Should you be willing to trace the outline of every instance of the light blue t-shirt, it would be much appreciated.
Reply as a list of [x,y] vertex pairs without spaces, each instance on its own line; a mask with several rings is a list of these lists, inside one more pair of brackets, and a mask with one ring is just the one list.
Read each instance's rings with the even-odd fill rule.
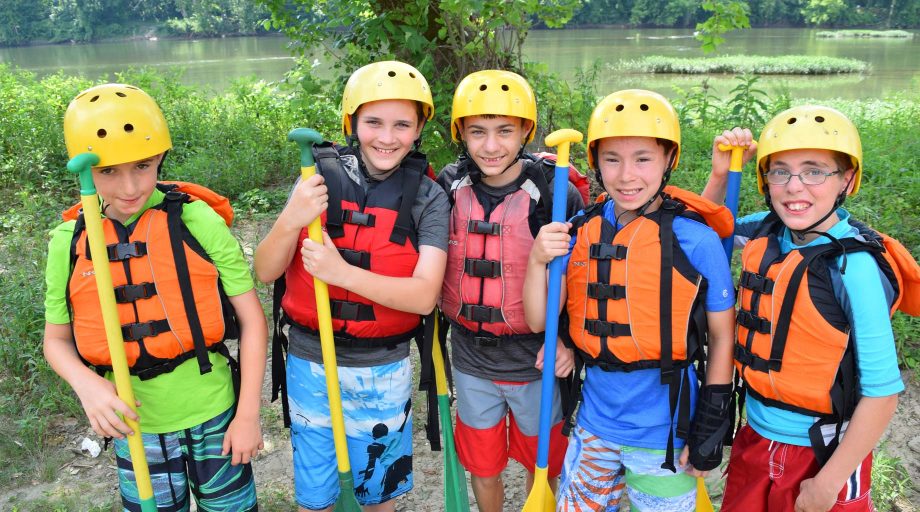
[[[605,440],[628,446],[655,449],[666,449],[668,432],[672,424],[669,399],[669,386],[660,384],[660,369],[649,369],[630,372],[610,372],[591,367],[587,371],[582,390],[583,402],[578,413],[577,424]],[[691,264],[708,281],[704,308],[709,312],[724,311],[734,306],[735,299],[731,273],[719,238],[711,228],[693,220],[678,216],[673,223],[674,232],[680,246]],[[692,367],[687,370],[691,389],[691,411],[695,410],[698,388],[695,371]],[[608,201],[603,208],[603,216],[612,223],[616,222],[613,201]],[[681,448],[685,442],[675,436],[675,448]],[[568,265],[568,255],[563,262]]]
[[[862,396],[879,397],[892,395],[905,390],[898,367],[895,347],[889,312],[889,302],[883,282],[884,278],[873,256],[864,251],[846,254],[846,273],[839,273],[840,257],[836,266],[829,266],[835,295],[847,317],[855,343]],[[749,394],[746,403],[747,420],[751,427],[763,437],[788,444],[800,446],[810,446],[808,431],[817,418],[769,406]],[[768,212],[761,212],[740,218],[736,225],[735,247],[743,246],[758,229]],[[859,230],[849,224],[850,214],[842,208],[837,211],[839,221],[827,233],[838,239],[855,237]],[[789,229],[785,227],[779,240],[780,251],[784,254],[802,247],[794,244]],[[821,236],[803,247],[814,246],[831,242],[827,237]]]

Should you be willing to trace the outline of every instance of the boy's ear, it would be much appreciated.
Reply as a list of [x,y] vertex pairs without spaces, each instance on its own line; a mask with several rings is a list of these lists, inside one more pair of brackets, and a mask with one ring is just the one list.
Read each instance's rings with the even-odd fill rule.
[[534,122],[529,119],[522,119],[522,130],[524,134],[522,141],[522,143],[525,143],[528,136],[534,128]]
[[846,185],[846,195],[851,195],[855,186],[855,170],[852,168],[843,171],[843,177],[845,181]]

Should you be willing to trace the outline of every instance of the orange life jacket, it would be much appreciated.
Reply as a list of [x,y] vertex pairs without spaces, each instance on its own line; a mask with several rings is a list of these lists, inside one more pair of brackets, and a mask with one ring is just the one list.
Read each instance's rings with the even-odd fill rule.
[[703,306],[705,280],[692,266],[674,236],[672,223],[675,216],[686,216],[725,228],[733,222],[730,211],[682,189],[667,187],[668,196],[657,211],[634,220],[619,230],[602,215],[605,197],[586,211],[584,216],[573,221],[577,236],[566,272],[568,328],[569,335],[589,365],[594,364],[610,370],[683,367],[690,363],[703,339],[706,324]]
[[791,251],[784,255],[780,254],[778,237],[783,225],[771,214],[756,235],[747,244],[742,253],[743,270],[740,281],[738,329],[735,351],[735,365],[746,386],[746,391],[768,405],[812,416],[842,420],[850,418],[859,399],[856,357],[847,316],[836,299],[828,266],[843,254],[866,251],[873,255],[894,294],[890,311],[901,309],[912,315],[917,314],[920,268],[906,249],[897,241],[855,222],[861,236]]
[[[187,359],[197,357],[201,373],[210,371],[209,350],[227,353],[222,340],[237,336],[238,329],[233,311],[219,281],[218,271],[206,253],[183,225],[181,219],[183,204],[196,200],[206,200],[223,217],[229,226],[232,221],[232,211],[227,200],[202,186],[185,183],[158,183],[157,188],[166,194],[163,202],[144,211],[136,221],[126,226],[111,219],[103,219],[108,256],[130,372],[145,380],[169,372]],[[71,246],[72,273],[68,285],[68,300],[72,310],[74,339],[80,356],[99,371],[110,369],[111,363],[83,217],[77,206],[64,212],[64,220],[77,220]]]

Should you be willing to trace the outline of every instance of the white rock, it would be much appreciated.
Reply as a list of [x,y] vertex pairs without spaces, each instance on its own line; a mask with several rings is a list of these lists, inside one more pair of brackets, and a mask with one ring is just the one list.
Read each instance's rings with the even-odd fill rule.
[[101,448],[98,442],[94,440],[87,438],[83,438],[80,448],[82,452],[88,452],[90,457],[95,458],[101,453]]

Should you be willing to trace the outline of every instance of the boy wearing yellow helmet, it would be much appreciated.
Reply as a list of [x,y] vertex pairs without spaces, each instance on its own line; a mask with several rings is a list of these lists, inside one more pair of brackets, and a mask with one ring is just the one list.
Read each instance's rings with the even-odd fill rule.
[[[328,283],[343,408],[356,496],[366,510],[393,511],[396,498],[412,489],[412,377],[408,341],[418,334],[422,316],[432,312],[442,283],[446,258],[449,203],[443,191],[425,175],[429,162],[417,149],[425,122],[433,116],[433,102],[427,81],[416,68],[395,60],[366,65],[353,73],[346,84],[342,104],[342,127],[349,144],[345,147],[324,143],[313,147],[318,174],[295,185],[287,205],[255,252],[256,276],[265,283],[283,276],[287,286],[280,303],[286,324],[290,325],[286,372],[284,364],[273,365],[273,389],[283,393],[286,423],[290,422],[294,455],[296,502],[302,510],[331,510],[338,497],[337,471],[325,384],[313,281],[314,277]],[[326,228],[323,245],[311,242],[306,227],[320,215]],[[282,350],[277,336],[274,351]]]
[[566,272],[562,294],[566,305],[567,333],[587,368],[576,423],[567,449],[558,498],[558,510],[617,510],[625,488],[632,507],[645,511],[694,511],[696,490],[695,477],[704,475],[721,461],[723,439],[730,433],[731,357],[734,300],[730,272],[716,231],[730,232],[731,212],[693,194],[666,184],[680,157],[680,129],[676,112],[663,96],[646,90],[624,90],[609,95],[595,107],[588,129],[588,160],[607,194],[567,223],[552,223],[541,229],[531,253],[525,285],[526,319],[535,331],[545,323],[546,265],[555,257],[564,257]]
[[757,151],[757,182],[770,210],[738,219],[734,244],[742,247],[737,339],[734,353],[735,365],[745,385],[747,422],[734,441],[722,511],[846,511],[875,510],[869,496],[873,449],[892,417],[902,386],[889,315],[899,308],[912,313],[910,295],[916,294],[917,264],[904,248],[853,220],[841,204],[859,189],[863,169],[861,140],[854,124],[840,112],[823,106],[799,106],[780,113],[766,125],[756,145],[749,130],[736,128],[715,138],[712,175],[704,195],[717,200],[724,196],[728,161],[715,148],[718,143],[748,146],[747,160]]
[[[464,149],[460,160],[439,172],[438,181],[448,193],[452,204],[447,268],[440,307],[450,322],[454,382],[456,386],[458,410],[455,434],[458,458],[471,475],[472,486],[480,512],[503,510],[504,488],[500,474],[512,457],[528,471],[527,492],[532,485],[536,456],[541,383],[543,332],[530,330],[523,318],[523,280],[528,256],[538,228],[550,220],[552,187],[548,185],[547,176],[552,177],[553,164],[524,154],[525,145],[533,140],[536,129],[536,101],[529,83],[522,77],[510,71],[486,70],[470,74],[457,85],[451,115],[451,136]],[[561,405],[557,391],[554,400],[555,427],[552,432],[549,471],[554,486],[564,452],[565,440],[561,433]],[[561,346],[556,361],[556,374],[562,378],[572,373],[572,351]],[[569,216],[580,210],[584,203],[575,187],[570,184],[567,202]]]
[[[96,434],[114,439],[124,509],[139,509],[137,488],[125,436],[132,433],[119,415],[139,420],[158,507],[171,510],[187,510],[191,493],[201,510],[256,510],[255,485],[249,460],[262,448],[259,414],[267,329],[246,260],[228,227],[232,214],[225,199],[197,185],[157,183],[157,176],[165,155],[172,146],[166,120],[154,100],[139,88],[121,84],[105,84],[84,91],[69,104],[64,120],[65,140],[70,157],[93,151],[101,160],[91,171],[105,217],[103,223],[134,393],[139,401],[137,414],[118,398],[111,378],[111,367],[82,214],[75,207],[65,214],[66,221],[52,231],[46,273],[44,353],[51,366],[76,392]],[[240,339],[240,361],[238,367],[223,342],[227,337]],[[238,399],[233,384],[241,379]]]

